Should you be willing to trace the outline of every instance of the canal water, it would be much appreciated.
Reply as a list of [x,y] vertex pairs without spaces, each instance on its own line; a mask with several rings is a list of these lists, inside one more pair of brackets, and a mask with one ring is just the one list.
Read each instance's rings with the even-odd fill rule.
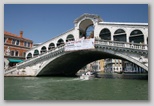
[[4,80],[4,100],[148,100],[148,82],[147,75],[125,75],[111,74],[105,75],[106,74],[102,75],[102,78],[97,78],[90,80],[81,80],[77,77],[5,77]]

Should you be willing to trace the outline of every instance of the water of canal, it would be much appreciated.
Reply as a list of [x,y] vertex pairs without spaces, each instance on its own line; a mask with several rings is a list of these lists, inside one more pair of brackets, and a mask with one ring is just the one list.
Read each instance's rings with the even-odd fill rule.
[[139,76],[131,75],[124,75],[126,76],[120,75],[106,75],[108,76],[104,76],[101,78],[97,78],[90,80],[81,80],[77,77],[5,77],[4,80],[4,100],[148,100],[148,80],[147,75],[137,75]]

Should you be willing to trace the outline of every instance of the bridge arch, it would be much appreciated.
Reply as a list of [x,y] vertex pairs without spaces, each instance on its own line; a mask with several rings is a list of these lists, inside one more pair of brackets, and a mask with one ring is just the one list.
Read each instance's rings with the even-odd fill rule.
[[126,42],[127,37],[126,36],[126,32],[122,29],[117,29],[114,33],[113,37],[114,41],[121,41]]
[[15,52],[15,56],[19,56],[19,51],[17,49]]
[[59,75],[63,75],[70,76],[75,75],[77,71],[87,64],[93,61],[95,61],[101,59],[108,59],[106,58],[119,59],[126,60],[130,62],[134,63],[139,66],[145,69],[146,70],[148,70],[147,66],[146,66],[142,64],[138,61],[128,56],[115,51],[114,49],[110,50],[105,50],[107,49],[98,46],[97,49],[89,50],[79,51],[67,52],[63,52],[55,57],[50,59],[44,64],[43,65],[39,70],[37,74],[37,76]]
[[106,40],[111,40],[111,33],[109,29],[107,28],[105,28],[101,30],[99,36],[101,39]]
[[144,35],[142,31],[138,29],[133,30],[130,34],[129,39],[130,42],[139,43],[144,43]]

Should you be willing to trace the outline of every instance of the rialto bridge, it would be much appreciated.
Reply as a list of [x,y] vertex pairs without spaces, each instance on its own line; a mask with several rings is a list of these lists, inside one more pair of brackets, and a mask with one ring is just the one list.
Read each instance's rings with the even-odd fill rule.
[[[74,28],[65,32],[58,36],[49,40],[34,48],[26,52],[26,57],[25,55],[26,60],[21,63],[19,63],[14,67],[11,69],[5,71],[5,75],[18,75],[16,74],[23,75],[39,76],[58,75],[75,75],[76,72],[84,66],[89,63],[96,60],[110,58],[115,58],[129,61],[148,71],[148,24],[146,23],[130,23],[108,22],[104,22],[102,18],[97,15],[91,14],[83,14],[83,15],[76,19],[75,18],[74,24]],[[76,41],[82,38],[87,39],[94,39],[94,49],[87,49],[71,51],[65,51],[65,43]]]

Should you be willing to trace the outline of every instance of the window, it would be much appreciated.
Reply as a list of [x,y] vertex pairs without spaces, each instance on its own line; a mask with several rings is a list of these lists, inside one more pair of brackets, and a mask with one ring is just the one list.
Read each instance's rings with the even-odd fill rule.
[[24,46],[26,47],[30,47],[30,42],[24,42]]
[[12,39],[12,44],[15,45],[19,45],[20,41],[15,39]]
[[11,51],[11,56],[14,56],[14,51]]
[[24,42],[24,46],[28,45],[27,44],[27,42]]
[[17,50],[15,53],[15,56],[18,56],[19,55]]
[[28,41],[28,47],[30,47],[30,43]]
[[12,39],[12,44],[16,45],[15,44],[15,39]]
[[7,39],[8,38],[4,37],[4,43],[6,43]]
[[19,40],[16,40],[16,45],[19,45]]

